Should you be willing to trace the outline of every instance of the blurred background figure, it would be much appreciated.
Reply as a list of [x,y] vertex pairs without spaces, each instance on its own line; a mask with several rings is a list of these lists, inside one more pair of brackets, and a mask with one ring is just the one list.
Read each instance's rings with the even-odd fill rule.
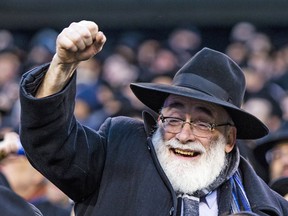
[[[41,211],[43,215],[48,216],[69,216],[71,212],[72,205],[67,202],[64,208],[63,202],[56,204],[56,199],[52,202],[50,199],[49,190],[51,190],[50,184],[44,176],[31,166],[31,165],[27,159],[19,142],[19,138],[17,133],[13,132],[9,132],[5,134],[5,135],[0,145],[0,152],[2,157],[0,163],[0,169],[2,177],[6,183],[6,186],[11,189],[17,194],[25,200],[35,206]],[[66,196],[59,192],[58,192],[59,198]],[[53,191],[57,191],[55,187]],[[66,197],[66,201],[68,198]]]
[[180,67],[192,57],[196,52],[200,50],[202,43],[202,36],[200,30],[196,26],[189,24],[185,25],[181,25],[173,30],[168,37],[168,46],[175,55],[177,58],[178,67]]
[[21,68],[21,59],[20,55],[16,49],[8,49],[0,51],[0,125],[1,129],[10,128],[15,126],[11,121],[11,112],[15,104],[18,99],[19,85],[19,76]]
[[[256,146],[253,152],[256,159],[266,171],[267,176],[263,176],[263,179],[273,188],[277,189],[278,193],[286,195],[288,189],[282,186],[287,185],[288,171],[288,122],[284,122],[282,126],[276,131],[271,133],[267,136],[259,140],[258,141]],[[280,183],[277,181],[281,179]],[[282,190],[284,191],[279,191]]]
[[239,42],[246,43],[253,37],[257,30],[254,24],[253,24],[249,22],[239,22],[232,26],[232,28],[230,34],[230,41],[233,42]]
[[150,72],[153,63],[159,50],[161,49],[161,45],[160,41],[153,39],[146,39],[139,44],[137,55],[137,62],[139,70],[139,75],[138,80],[144,82],[146,82],[150,80],[152,75],[151,74],[151,70]]
[[288,121],[288,94],[286,93],[287,94],[283,95],[282,99],[280,101],[280,105],[282,109],[283,113],[283,119],[284,121]]
[[44,28],[39,30],[30,38],[29,42],[29,46],[27,49],[25,63],[23,71],[26,71],[34,67],[51,61],[52,58],[55,53],[56,40],[57,38],[58,32],[53,29],[49,28]]
[[33,205],[27,202],[21,197],[14,192],[6,186],[0,185],[0,201],[1,215],[6,216],[18,216],[22,215],[29,216],[43,216],[39,209],[38,209]]
[[288,177],[282,177],[278,178],[270,182],[270,186],[273,190],[277,192],[281,195],[287,200],[288,200]]
[[[116,53],[108,57],[103,64],[103,68],[102,79],[109,85],[105,88],[102,88],[102,91],[98,92],[98,96],[102,102],[104,108],[110,117],[111,116],[123,115],[130,116],[141,117],[141,113],[138,109],[139,101],[137,104],[131,97],[132,93],[129,86],[131,82],[135,82],[139,76],[139,70],[137,66],[129,61],[126,57],[120,54]],[[102,97],[103,94],[107,96],[109,97]]]
[[77,91],[80,91],[85,88],[90,86],[97,85],[100,81],[101,83],[102,64],[102,61],[98,58],[94,57],[86,61],[80,63],[77,70],[78,71],[77,78]]
[[231,42],[226,48],[225,53],[230,57],[241,67],[245,67],[247,66],[248,54],[249,56],[248,47],[242,42]]
[[49,181],[47,181],[46,192],[47,199],[52,203],[57,206],[61,208],[67,209],[70,211],[72,210],[73,202],[60,190],[51,182]]
[[[243,109],[252,114],[262,121],[270,129],[270,133],[275,131],[279,129],[283,121],[282,118],[282,110],[279,104],[272,97],[263,95],[255,95],[250,97],[245,101],[243,105]],[[257,140],[239,140],[239,145],[238,145],[241,155],[245,157],[253,166],[257,171],[259,175],[265,179],[267,178],[267,170],[263,168],[255,158],[253,153],[253,149],[257,146],[256,145]]]
[[256,116],[264,122],[271,132],[278,130],[282,123],[282,117],[283,113],[279,103],[278,101],[275,101],[275,99],[269,96],[261,95],[257,96],[253,96],[246,100],[244,104],[243,105],[243,109],[244,109],[248,112]]
[[14,39],[13,35],[10,31],[5,29],[1,29],[0,32],[0,51],[8,49],[14,47]]
[[96,58],[92,58],[84,62],[81,62],[78,69],[77,84],[77,95],[75,103],[75,108],[74,112],[77,119],[79,121],[94,129],[98,129],[99,126],[108,115],[103,108],[103,105],[99,98],[97,94],[103,86],[108,85],[101,79],[102,67],[102,63],[100,59]]

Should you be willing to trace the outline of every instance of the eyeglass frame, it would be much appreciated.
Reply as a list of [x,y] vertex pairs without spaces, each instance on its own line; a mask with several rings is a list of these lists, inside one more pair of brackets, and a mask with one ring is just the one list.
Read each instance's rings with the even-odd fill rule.
[[[163,124],[163,127],[166,132],[175,134],[180,133],[185,124],[188,123],[190,126],[194,135],[198,137],[208,137],[209,135],[208,133],[207,136],[201,136],[194,134],[193,129],[195,129],[195,122],[196,123],[201,123],[205,128],[207,125],[207,130],[199,128],[199,125],[196,125],[196,127],[198,130],[202,130],[204,132],[213,132],[217,127],[226,126],[230,126],[235,127],[235,125],[234,124],[229,122],[218,124],[201,121],[200,120],[194,121],[186,121],[180,118],[176,117],[164,116],[162,113],[161,115],[160,113],[159,118]],[[165,126],[166,124],[167,126],[167,120],[165,125],[165,120],[167,119],[171,119],[178,120],[179,123],[181,123],[181,127],[178,128],[181,129],[177,132],[166,131]],[[169,122],[168,123],[169,125]],[[173,128],[173,125],[172,126]]]

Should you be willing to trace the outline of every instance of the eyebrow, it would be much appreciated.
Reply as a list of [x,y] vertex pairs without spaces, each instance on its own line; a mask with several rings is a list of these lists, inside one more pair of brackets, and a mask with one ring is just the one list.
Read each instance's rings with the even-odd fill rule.
[[[202,112],[211,117],[214,117],[212,111],[204,106],[202,105],[197,105],[195,108],[196,111],[198,111]],[[169,104],[170,103],[165,104],[165,107],[173,108],[182,109],[184,108],[184,104],[180,102],[176,101],[173,101],[173,102]]]
[[211,110],[203,106],[198,106],[197,105],[196,110],[198,110],[210,116],[211,117],[213,117],[213,114]]
[[165,107],[174,108],[180,108],[178,109],[184,108],[184,104],[180,102],[175,101],[171,103],[169,103],[169,102],[165,104]]

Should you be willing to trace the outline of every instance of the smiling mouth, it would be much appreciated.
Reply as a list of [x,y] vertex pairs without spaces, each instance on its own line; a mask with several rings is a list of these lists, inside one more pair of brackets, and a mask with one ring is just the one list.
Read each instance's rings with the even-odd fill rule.
[[171,148],[171,150],[175,153],[173,154],[179,155],[185,157],[195,157],[201,154],[200,152],[188,150],[179,149]]

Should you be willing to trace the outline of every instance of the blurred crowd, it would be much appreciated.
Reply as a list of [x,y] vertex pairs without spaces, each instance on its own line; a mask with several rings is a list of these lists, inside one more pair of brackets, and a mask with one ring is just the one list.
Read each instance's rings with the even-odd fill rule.
[[[173,29],[162,39],[136,31],[128,31],[118,34],[116,38],[112,35],[107,35],[107,43],[102,52],[86,62],[79,63],[77,77],[77,95],[75,103],[75,115],[80,122],[96,130],[105,119],[110,116],[124,115],[139,118],[143,109],[148,109],[136,99],[128,87],[131,82],[147,82],[170,83],[175,72],[190,58],[203,47],[203,32],[193,25],[184,25]],[[240,22],[232,27],[224,50],[218,50],[225,53],[241,66],[245,74],[247,91],[244,99],[243,108],[263,121],[270,130],[271,134],[277,133],[288,120],[288,40],[280,45],[273,44],[270,35],[259,30],[252,23]],[[19,128],[20,110],[18,99],[19,81],[22,74],[32,68],[50,61],[55,52],[55,43],[58,32],[52,29],[45,28],[40,30],[31,36],[28,46],[24,49],[18,46],[12,33],[7,30],[0,30],[0,137],[3,141],[6,133],[17,132]],[[258,151],[257,147],[265,145],[268,141],[264,139],[259,140],[243,141],[239,140],[240,153],[249,160],[263,180],[270,184],[279,178],[288,177],[288,135],[280,141],[287,141],[286,148],[281,147],[281,153],[277,152],[278,144],[272,145],[262,151]],[[13,185],[16,168],[10,169],[7,161],[15,166],[15,154],[13,158],[3,157],[0,163],[1,172],[5,175],[13,189]],[[275,176],[271,175],[272,168],[271,164],[272,159],[280,160],[281,172]],[[48,185],[49,181],[38,177],[39,183]],[[28,201],[33,200],[33,197],[27,197],[19,191]],[[264,162],[257,158],[261,152]],[[21,164],[26,163],[25,158],[21,158]],[[217,40],[208,42],[218,44]],[[45,186],[48,196],[48,186]],[[71,208],[67,203],[65,208]],[[9,172],[14,174],[10,178]],[[19,170],[25,170],[19,166]]]

